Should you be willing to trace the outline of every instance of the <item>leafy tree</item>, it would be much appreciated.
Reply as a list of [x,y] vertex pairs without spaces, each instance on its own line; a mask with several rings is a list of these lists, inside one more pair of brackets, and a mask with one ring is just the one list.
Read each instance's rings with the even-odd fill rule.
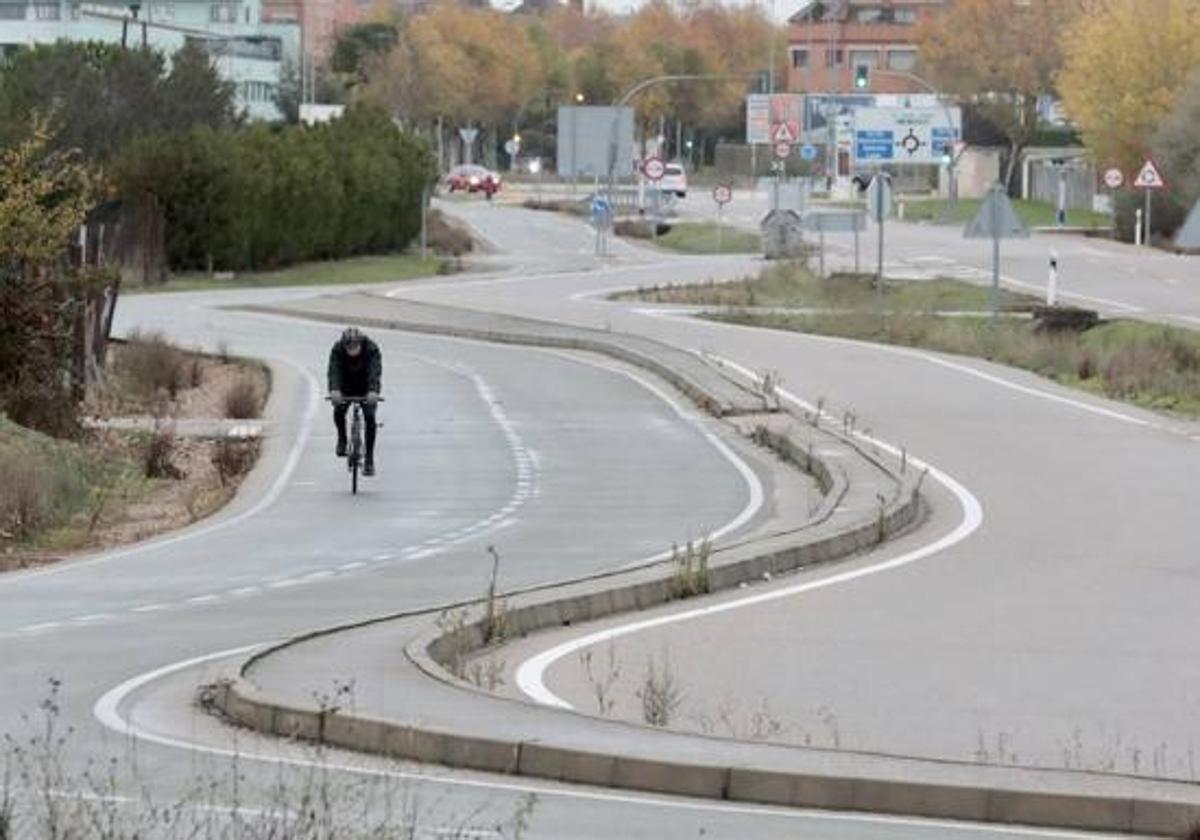
[[941,90],[956,95],[975,107],[976,111],[1004,134],[1010,146],[1005,181],[1010,184],[1021,152],[1039,131],[1038,99],[1056,93],[1056,80],[1063,63],[1063,32],[1079,15],[1085,4],[1080,0],[956,0],[945,11],[928,19],[917,31],[921,67]]
[[1200,0],[1098,0],[1087,16],[1081,18],[1065,36],[1066,64],[1059,79],[1064,104],[1073,121],[1078,125],[1094,158],[1104,165],[1119,165],[1131,169],[1141,164],[1156,126],[1169,114],[1193,69],[1200,65]]
[[83,221],[98,192],[97,178],[80,161],[77,154],[52,150],[53,137],[44,120],[37,119],[27,129],[25,139],[0,152],[0,409],[16,422],[56,434],[73,431],[75,415],[66,382],[71,356],[70,330],[62,322],[64,289],[60,281],[67,275],[62,264],[66,241]]
[[189,45],[178,52],[168,73],[163,55],[148,49],[127,49],[104,43],[61,42],[51,45],[40,45],[20,53],[0,73],[0,125],[10,129],[0,128],[0,142],[14,142],[20,126],[28,125],[33,113],[50,114],[56,131],[51,142],[59,149],[80,149],[89,159],[106,160],[136,136],[159,131],[185,129],[195,124],[228,125],[233,121],[232,86],[221,80],[201,47]]
[[1154,134],[1152,144],[1156,160],[1164,170],[1173,196],[1187,209],[1200,198],[1200,71],[1195,71],[1171,112],[1160,124]]
[[399,40],[399,32],[396,24],[388,22],[367,22],[349,26],[340,32],[335,42],[330,63],[335,72],[349,75],[361,82],[364,78],[366,60],[372,56],[389,52]]

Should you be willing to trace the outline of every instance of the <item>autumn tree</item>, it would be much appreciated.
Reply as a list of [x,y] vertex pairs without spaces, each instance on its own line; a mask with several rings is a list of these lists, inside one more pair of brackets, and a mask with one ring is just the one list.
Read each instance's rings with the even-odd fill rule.
[[98,193],[99,184],[93,173],[82,164],[77,153],[52,150],[54,138],[45,120],[35,117],[32,124],[24,126],[26,135],[7,149],[0,149],[0,410],[15,422],[62,435],[74,429],[75,415],[72,399],[66,385],[71,356],[70,327],[64,323],[64,259],[67,241],[83,222]]
[[1010,184],[1021,152],[1039,130],[1038,99],[1056,93],[1056,82],[1064,61],[1062,33],[1076,20],[1084,6],[1084,0],[956,0],[945,11],[928,19],[916,32],[921,70],[940,89],[971,105],[1003,134],[1010,146],[1005,181]]
[[1190,74],[1200,63],[1200,0],[1099,0],[1088,15],[1080,18],[1065,36],[1066,63],[1058,81],[1064,104],[1072,121],[1079,127],[1094,158],[1103,164],[1135,168],[1149,149],[1149,141],[1156,127],[1172,109]]

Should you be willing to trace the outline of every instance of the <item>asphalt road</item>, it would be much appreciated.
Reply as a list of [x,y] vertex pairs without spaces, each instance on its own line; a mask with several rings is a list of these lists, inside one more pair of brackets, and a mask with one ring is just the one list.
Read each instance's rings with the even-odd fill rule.
[[[404,292],[446,302],[492,307],[651,335],[678,345],[705,349],[755,370],[778,369],[786,387],[812,402],[825,396],[834,417],[851,410],[875,435],[902,446],[957,479],[982,503],[983,521],[966,540],[902,569],[779,602],[775,606],[638,637],[635,660],[670,646],[683,679],[711,717],[730,690],[745,710],[764,697],[797,728],[857,749],[971,761],[1068,766],[1191,780],[1196,777],[1194,720],[1200,677],[1190,629],[1200,582],[1191,532],[1200,490],[1191,477],[1200,460],[1195,427],[1079,394],[1026,374],[974,361],[799,335],[764,332],[656,316],[652,308],[591,298],[588,292],[627,282],[682,279],[673,266],[559,278],[554,297],[533,283],[478,284]],[[483,208],[470,218],[495,238],[523,235],[520,217]],[[1117,284],[1130,266],[1114,257],[1096,282]],[[745,262],[731,259],[705,268],[714,277],[746,271]],[[1129,297],[1122,305],[1147,308],[1158,287],[1146,286],[1145,298]],[[688,651],[702,654],[685,666]]]
[[[185,343],[229,341],[234,351],[279,361],[283,452],[271,455],[244,501],[194,532],[133,552],[0,579],[0,730],[24,732],[50,677],[64,679],[61,720],[72,728],[72,759],[134,754],[142,781],[168,797],[181,791],[208,754],[150,742],[133,748],[92,718],[94,701],[124,681],[179,662],[340,622],[477,594],[484,587],[487,543],[501,549],[507,586],[625,563],[736,515],[746,502],[739,476],[672,409],[619,374],[548,353],[399,335],[383,336],[388,366],[379,478],[362,497],[350,499],[310,377],[319,379],[332,328],[225,312],[218,304],[316,294],[305,291],[128,298],[121,308],[121,327],[158,326]],[[1196,578],[1186,551],[1188,515],[1196,501],[1185,475],[1196,444],[1174,433],[1122,423],[921,359],[869,348],[665,320],[586,297],[607,286],[731,276],[754,268],[750,260],[650,258],[589,270],[587,231],[575,221],[477,203],[456,206],[508,255],[502,276],[408,284],[402,294],[641,332],[729,356],[755,369],[778,369],[791,389],[855,410],[882,437],[901,442],[967,483],[983,499],[988,520],[962,553],[857,591],[813,612],[822,632],[841,641],[819,656],[877,664],[898,698],[958,683],[983,694],[1024,673],[1017,667],[980,675],[983,661],[1005,661],[1015,649],[1060,665],[1087,705],[1137,679],[1143,701],[1157,685],[1162,720],[1178,720],[1190,703],[1195,671],[1185,657]],[[1014,830],[837,815],[812,815],[535,785],[541,793],[531,837],[846,837],[1011,836]],[[419,788],[451,811],[507,812],[525,786],[519,783],[423,768]],[[231,735],[187,705],[194,681],[174,686],[167,677],[121,712],[147,715],[168,696],[162,723],[181,741],[209,744]],[[241,738],[239,770],[261,790],[278,771],[260,756],[304,760],[288,747]],[[962,647],[938,682],[928,677],[948,638]],[[890,632],[890,656],[870,658],[870,641]],[[863,628],[838,606],[869,610],[878,620]],[[338,755],[340,763],[381,772],[367,760]],[[1000,373],[1040,392],[1041,382]],[[1113,673],[1112,645],[1126,652]]]

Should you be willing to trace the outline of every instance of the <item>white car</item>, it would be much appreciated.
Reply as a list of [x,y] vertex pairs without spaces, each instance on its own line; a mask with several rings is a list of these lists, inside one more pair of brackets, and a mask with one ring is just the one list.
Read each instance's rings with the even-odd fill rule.
[[686,197],[688,186],[686,172],[682,164],[678,163],[666,163],[664,175],[658,183],[658,188],[665,193],[672,193],[680,198]]

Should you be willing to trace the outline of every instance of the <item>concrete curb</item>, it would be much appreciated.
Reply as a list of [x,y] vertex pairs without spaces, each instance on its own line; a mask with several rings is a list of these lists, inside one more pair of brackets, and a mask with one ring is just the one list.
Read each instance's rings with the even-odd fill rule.
[[[350,629],[336,628],[300,637],[255,655],[241,667],[237,678],[214,689],[213,705],[234,721],[261,732],[324,743],[365,752],[453,767],[648,792],[780,806],[830,809],[1149,834],[1173,834],[1200,817],[1200,804],[1130,797],[1109,797],[997,786],[909,781],[901,774],[890,778],[823,774],[817,772],[627,756],[539,740],[491,737],[295,706],[269,696],[245,677],[251,666],[285,647]],[[859,516],[825,534],[806,531],[745,546],[747,556],[711,568],[709,591],[715,592],[761,578],[764,572],[776,574],[851,556],[910,526],[920,514],[919,480],[893,474],[894,489],[874,516]],[[664,604],[678,598],[669,575],[576,593],[539,589],[505,611],[508,632],[514,636]],[[405,648],[410,659],[427,675],[478,694],[485,693],[451,674],[454,662],[488,644],[487,629],[483,618],[446,631],[438,627],[421,635]],[[540,335],[522,337],[519,332],[443,327],[419,321],[414,330],[459,337],[594,351],[619,358],[662,375],[663,361],[617,346],[617,341]],[[797,444],[796,434],[806,425],[793,418],[778,420],[783,429],[762,427],[767,443],[818,478],[828,499],[821,514],[830,518],[847,490],[845,474]],[[746,401],[706,393],[697,378],[669,370],[664,378],[718,416],[750,414],[756,394]],[[384,318],[352,318],[362,324],[409,330],[409,324]],[[274,309],[288,314],[344,322],[345,315]],[[823,433],[846,446],[847,440],[822,429]],[[882,465],[854,446],[858,455]]]

